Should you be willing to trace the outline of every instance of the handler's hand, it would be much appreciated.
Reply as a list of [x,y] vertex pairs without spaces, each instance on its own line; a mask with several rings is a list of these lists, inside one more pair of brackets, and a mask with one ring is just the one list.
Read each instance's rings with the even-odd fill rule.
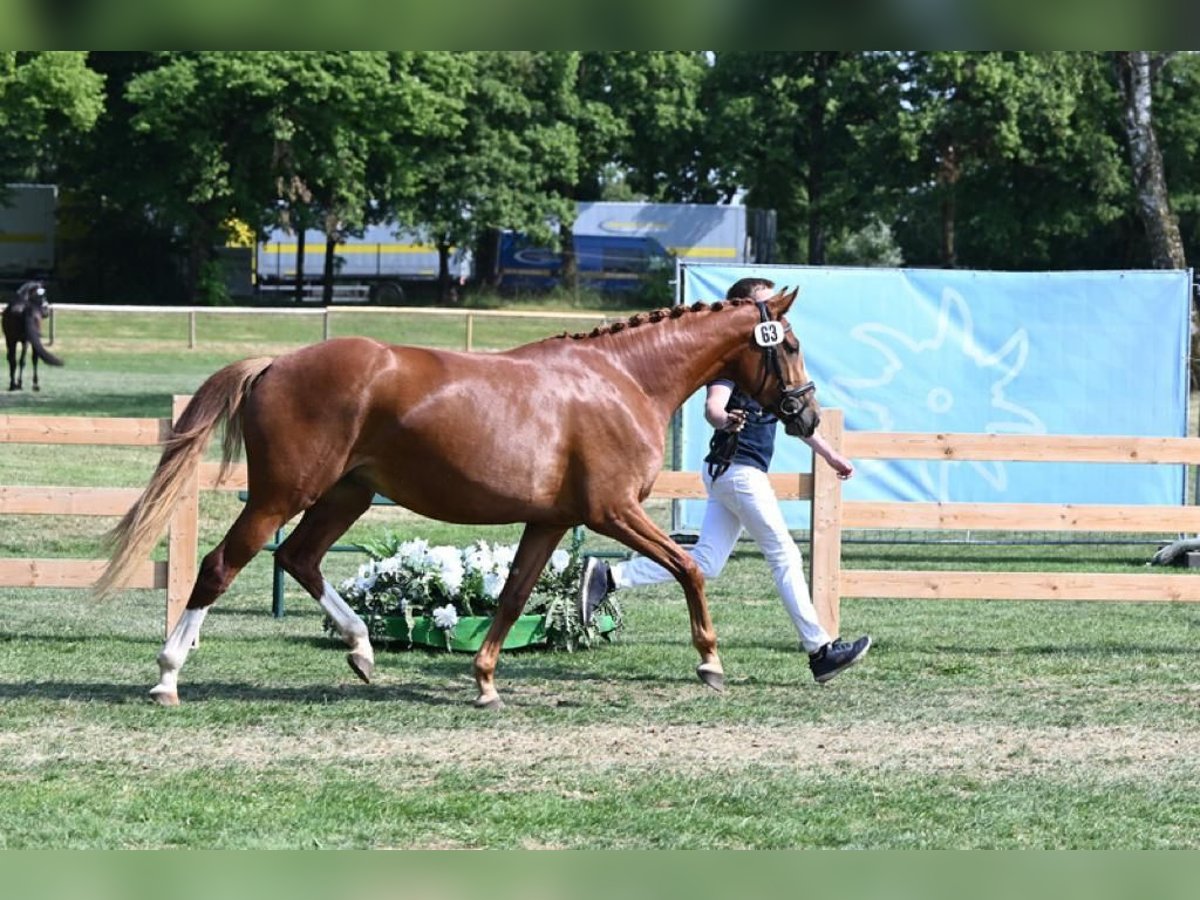
[[736,433],[742,430],[746,423],[747,415],[746,410],[737,408],[726,411],[726,422],[722,429],[723,431]]

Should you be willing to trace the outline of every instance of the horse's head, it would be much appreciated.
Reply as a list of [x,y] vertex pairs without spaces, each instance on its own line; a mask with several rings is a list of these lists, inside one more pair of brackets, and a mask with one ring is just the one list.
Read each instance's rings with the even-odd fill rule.
[[806,371],[801,344],[784,316],[798,294],[798,288],[788,293],[782,291],[768,298],[755,297],[758,318],[742,352],[732,360],[732,380],[763,407],[782,421],[788,434],[799,437],[811,437],[820,422],[820,407],[815,396],[815,386]]
[[28,310],[34,311],[38,316],[44,318],[49,314],[49,303],[46,289],[43,283],[39,281],[30,281],[21,285],[17,292],[17,300]]

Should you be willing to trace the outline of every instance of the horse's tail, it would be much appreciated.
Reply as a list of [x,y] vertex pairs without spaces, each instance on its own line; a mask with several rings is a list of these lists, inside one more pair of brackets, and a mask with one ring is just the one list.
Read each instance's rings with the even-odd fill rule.
[[187,478],[193,472],[215,429],[223,420],[226,426],[219,480],[223,478],[231,462],[240,448],[242,436],[241,410],[256,380],[274,360],[270,356],[236,362],[218,371],[202,384],[182,413],[170,438],[165,442],[161,458],[146,490],[107,537],[112,552],[109,564],[92,589],[97,599],[109,597],[125,583],[138,561],[146,558],[164,530],[178,501]]
[[38,359],[52,366],[64,366],[63,360],[45,348],[41,340],[40,326],[41,318],[33,308],[25,310],[25,330],[27,339]]

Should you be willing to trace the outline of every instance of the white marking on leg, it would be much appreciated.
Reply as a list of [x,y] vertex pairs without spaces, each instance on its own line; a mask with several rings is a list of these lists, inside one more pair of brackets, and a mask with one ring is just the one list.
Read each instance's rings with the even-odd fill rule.
[[197,609],[186,609],[165,643],[157,658],[160,670],[160,678],[158,683],[151,691],[151,695],[175,695],[177,691],[177,676],[191,649],[198,639],[200,629],[208,611],[208,607]]
[[351,648],[353,652],[362,654],[368,659],[373,661],[373,651],[369,638],[369,632],[365,623],[343,599],[328,581],[323,581],[323,592],[318,602],[333,621],[343,639]]

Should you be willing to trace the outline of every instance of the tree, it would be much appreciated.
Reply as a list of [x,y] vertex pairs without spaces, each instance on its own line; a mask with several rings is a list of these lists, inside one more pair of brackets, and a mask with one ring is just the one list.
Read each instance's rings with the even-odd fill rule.
[[[1153,83],[1171,55],[1146,51],[1123,51],[1114,53],[1114,66],[1123,101],[1124,121],[1132,169],[1137,211],[1149,241],[1151,266],[1164,269],[1187,269],[1187,263],[1178,223],[1172,211],[1153,115]],[[1193,300],[1191,308],[1191,383],[1200,386],[1200,314]]]
[[287,85],[274,112],[276,143],[274,157],[284,212],[319,223],[325,235],[323,278],[324,303],[332,302],[336,244],[373,221],[384,221],[406,211],[421,180],[419,170],[424,145],[462,129],[464,122],[461,112],[465,83],[461,67],[451,53],[359,52],[283,53],[281,63],[287,67]]
[[1121,219],[1127,209],[1127,180],[1118,135],[1113,132],[1111,84],[1094,53],[904,53],[896,70],[904,80],[902,121],[915,162],[896,228],[908,262],[920,265],[954,265],[1006,269],[1112,265],[1119,258]]
[[126,209],[143,209],[151,217],[165,221],[180,234],[185,256],[184,290],[187,297],[212,302],[224,293],[216,266],[216,248],[223,243],[226,222],[239,218],[256,227],[261,223],[270,178],[275,120],[272,114],[278,96],[289,86],[278,53],[172,51],[153,55],[152,66],[131,76],[125,89],[130,145],[126,151],[136,163],[136,177],[121,183],[127,192]]
[[560,188],[575,179],[577,171],[577,139],[569,124],[559,118],[563,80],[568,70],[556,54],[504,51],[475,53],[456,56],[469,92],[463,110],[464,128],[424,141],[415,170],[420,180],[407,205],[398,204],[406,213],[402,218],[412,226],[426,230],[439,250],[439,289],[442,300],[450,299],[448,260],[451,247],[479,247],[487,235],[503,228],[519,231],[542,243],[554,243],[557,238],[552,222],[573,221],[574,209]]
[[1133,174],[1138,213],[1149,237],[1152,267],[1182,269],[1187,265],[1177,221],[1171,211],[1162,157],[1154,125],[1152,84],[1169,56],[1145,51],[1125,51],[1114,53],[1114,64],[1123,102],[1124,122]]
[[54,182],[64,147],[93,128],[103,111],[104,81],[102,76],[87,67],[85,52],[51,51],[24,52],[0,51],[0,131],[6,137],[0,149],[0,183],[13,181]]
[[739,51],[718,53],[705,87],[704,107],[716,111],[707,121],[706,170],[721,200],[731,200],[743,189],[746,204],[777,210],[782,258],[824,264],[830,235],[861,229],[885,210],[883,220],[888,221],[902,149],[897,143],[902,134],[895,121],[899,112],[898,79],[889,75],[895,63],[884,53]]
[[706,193],[711,197],[704,157],[706,115],[702,102],[702,87],[710,67],[705,54],[694,51],[589,51],[581,60],[580,93],[587,103],[594,104],[590,134],[582,154],[581,199],[601,199],[617,188],[630,195],[661,201],[693,200]]

